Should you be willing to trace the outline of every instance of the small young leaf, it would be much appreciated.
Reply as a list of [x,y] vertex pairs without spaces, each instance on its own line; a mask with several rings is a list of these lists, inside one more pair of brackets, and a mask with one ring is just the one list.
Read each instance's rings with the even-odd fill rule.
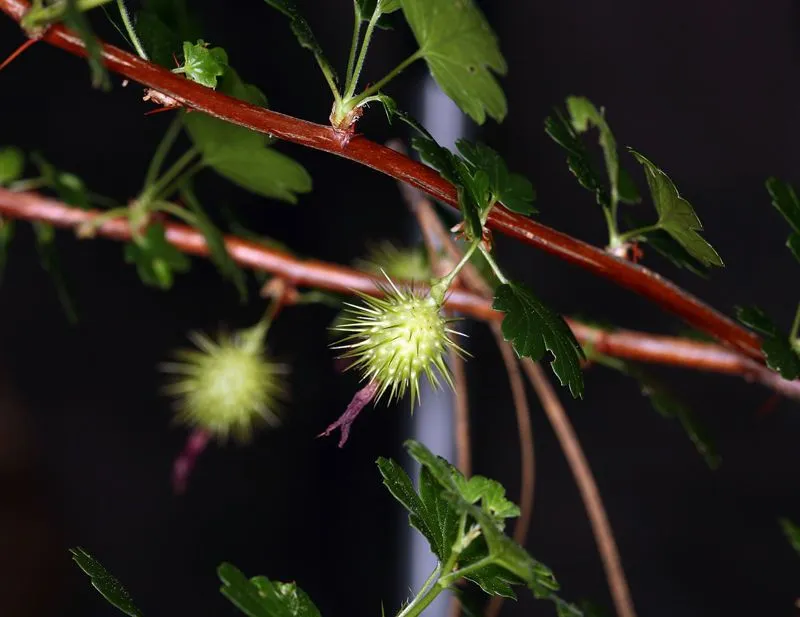
[[49,274],[54,284],[59,301],[69,322],[75,324],[78,320],[74,301],[68,288],[66,277],[61,266],[55,244],[55,230],[52,225],[35,221],[32,225],[36,240],[36,244],[42,268]]
[[562,386],[568,385],[573,397],[582,397],[584,388],[580,362],[584,357],[583,350],[569,327],[561,316],[545,305],[525,286],[513,282],[497,287],[493,308],[506,313],[502,326],[504,338],[512,344],[519,357],[529,357],[535,361],[540,360],[548,349],[554,357],[551,366]]
[[111,575],[102,565],[82,548],[78,547],[69,550],[76,564],[90,577],[92,585],[108,602],[130,617],[142,617],[140,610],[135,606],[131,597],[127,591],[116,578]]
[[2,282],[7,263],[9,248],[14,236],[15,224],[13,220],[0,218],[0,285]]
[[716,251],[699,233],[703,228],[701,223],[690,203],[680,196],[675,185],[664,172],[639,153],[631,149],[631,153],[644,168],[654,205],[659,215],[658,226],[668,233],[694,257],[705,265],[724,266],[723,262]]
[[228,59],[225,50],[219,47],[209,49],[207,44],[200,38],[195,45],[186,40],[183,44],[184,66],[174,72],[182,72],[191,80],[213,89],[217,87],[217,79],[224,74],[228,65]]
[[463,498],[473,504],[480,501],[483,509],[492,516],[497,527],[502,530],[505,524],[505,519],[517,517],[521,514],[519,507],[505,497],[505,488],[498,482],[479,475],[472,476],[468,480],[459,474],[453,478]]
[[800,202],[792,186],[775,178],[769,178],[766,183],[767,189],[773,199],[773,204],[783,216],[793,230],[787,241],[787,246],[800,263]]
[[220,590],[222,594],[244,613],[250,617],[320,617],[319,611],[307,594],[294,583],[273,582],[262,576],[254,577],[248,580],[240,570],[228,563],[223,563],[218,568],[218,575],[223,584]]
[[186,272],[190,269],[191,263],[188,257],[167,241],[164,226],[159,223],[149,225],[144,235],[135,237],[133,242],[125,245],[125,262],[135,264],[140,278],[145,284],[163,289],[171,288],[174,278],[174,273]]
[[335,81],[337,81],[336,73],[332,66],[325,56],[308,23],[302,16],[297,8],[294,0],[265,0],[268,4],[282,13],[289,18],[292,31],[302,47],[311,51],[321,69]]
[[18,148],[9,146],[0,148],[0,186],[6,186],[20,178],[23,172],[25,160],[24,153]]
[[800,377],[800,354],[793,348],[792,343],[786,334],[782,333],[776,324],[764,311],[757,307],[737,307],[737,318],[744,324],[763,335],[762,349],[766,357],[767,365],[786,379],[791,380]]
[[212,260],[222,276],[234,284],[243,302],[247,299],[247,291],[245,275],[227,251],[223,235],[206,213],[191,188],[185,187],[181,192],[183,201],[193,213],[198,227],[206,240]]
[[787,539],[798,554],[800,554],[800,528],[790,520],[786,518],[781,518],[780,523],[783,531]]
[[419,53],[427,63],[432,75],[442,90],[467,114],[478,124],[484,124],[487,115],[498,121],[502,121],[507,113],[507,103],[503,91],[491,71],[503,75],[507,72],[506,62],[499,48],[497,39],[489,24],[473,0],[399,0],[406,18],[419,45]]
[[102,59],[102,46],[95,36],[88,19],[79,9],[77,5],[77,0],[66,0],[64,16],[64,24],[79,35],[87,51],[87,57],[92,77],[92,83],[93,87],[108,91],[111,87],[111,82],[108,72]]
[[603,111],[597,109],[586,97],[573,97],[567,98],[566,105],[571,118],[573,129],[579,133],[587,132],[591,125],[597,128],[600,134],[599,142],[602,149],[607,170],[611,189],[611,198],[613,202],[620,200],[638,202],[640,198],[630,177],[626,175],[624,189],[620,186],[623,182],[620,167],[616,141],[605,119]]
[[377,22],[378,27],[385,29],[391,29],[391,25],[390,20],[385,16],[400,9],[400,0],[354,0],[355,9],[359,18],[363,22],[371,21],[377,7],[380,12],[380,16]]
[[73,174],[61,171],[47,161],[39,153],[33,153],[30,158],[38,168],[41,175],[47,186],[55,192],[61,200],[68,204],[78,207],[85,210],[90,207],[88,194],[82,180]]
[[500,201],[508,209],[514,212],[526,215],[532,214],[537,211],[532,204],[535,199],[535,191],[532,184],[524,176],[511,173],[502,157],[493,149],[481,143],[474,144],[461,138],[456,144],[459,151],[464,158],[472,167],[474,172],[480,170],[486,173],[489,179],[489,189],[493,200]]

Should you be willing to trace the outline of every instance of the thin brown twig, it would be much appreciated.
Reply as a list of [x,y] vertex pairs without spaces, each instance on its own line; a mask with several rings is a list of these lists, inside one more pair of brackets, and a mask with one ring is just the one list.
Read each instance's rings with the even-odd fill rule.
[[[503,337],[500,324],[491,321],[490,326],[503,359],[508,377],[515,409],[520,447],[520,469],[521,475],[520,498],[520,515],[514,528],[514,540],[521,546],[525,547],[532,518],[535,489],[535,456],[531,415],[518,358],[512,348]],[[486,609],[486,617],[498,617],[504,602],[503,596],[493,596]]]
[[[396,179],[421,189],[430,196],[454,207],[458,206],[457,189],[432,169],[361,136],[345,139],[333,128],[298,119],[238,100],[196,83],[108,44],[100,43],[103,61],[108,69],[145,86],[165,99],[210,115],[281,139],[341,156],[380,171]],[[667,280],[643,267],[612,255],[605,251],[497,206],[490,214],[487,225],[607,279],[644,297],[679,316],[691,325],[751,358],[763,362],[760,337]],[[40,39],[76,55],[85,56],[87,51],[80,38],[59,24],[47,29]],[[23,0],[0,0],[0,9],[19,22],[31,5]]]
[[[713,343],[625,330],[607,331],[568,319],[568,323],[581,343],[594,346],[598,353],[642,362],[676,366],[695,370],[740,376],[749,382],[757,382],[791,399],[800,400],[800,380],[789,381],[757,362],[741,354]],[[255,242],[229,235],[224,238],[229,255],[241,266],[274,274],[297,286],[310,287],[346,294],[360,292],[374,295],[380,293],[376,286],[378,277],[344,266],[316,260],[305,260]],[[0,215],[16,219],[45,222],[58,227],[76,229],[94,219],[100,212],[73,207],[34,192],[16,192],[0,187]],[[481,321],[501,320],[503,315],[493,310],[490,301],[478,294],[456,287],[449,292],[446,307]],[[202,234],[189,226],[165,222],[166,239],[183,253],[203,257],[209,257],[209,249]],[[96,232],[97,236],[128,242],[132,236],[128,219],[121,218],[105,222]],[[465,268],[462,278],[468,280],[470,270]]]
[[539,398],[554,430],[577,484],[587,512],[603,563],[607,579],[618,617],[637,617],[622,565],[617,545],[595,480],[588,462],[575,432],[557,395],[541,367],[529,359],[524,359],[523,367]]

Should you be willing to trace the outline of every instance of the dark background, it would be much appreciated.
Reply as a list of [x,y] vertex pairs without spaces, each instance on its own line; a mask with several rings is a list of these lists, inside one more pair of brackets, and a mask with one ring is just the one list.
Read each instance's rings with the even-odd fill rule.
[[[378,455],[401,457],[400,444],[408,435],[406,404],[371,411],[360,420],[346,449],[312,438],[346,406],[356,381],[334,373],[325,329],[334,313],[318,306],[286,312],[270,336],[272,352],[293,365],[291,405],[284,428],[260,433],[250,447],[212,447],[202,458],[185,497],[171,495],[168,470],[186,435],[173,424],[155,367],[191,328],[244,327],[258,318],[259,302],[241,307],[234,292],[201,260],[166,293],[145,289],[111,241],[79,242],[65,232],[58,239],[81,319],[77,326],[67,325],[48,276],[40,270],[30,233],[21,226],[0,295],[0,358],[4,387],[0,407],[0,615],[7,617],[113,615],[69,560],[66,547],[84,545],[124,582],[147,615],[235,615],[235,610],[218,593],[214,566],[227,559],[248,573],[298,581],[327,615],[378,615],[382,601],[390,615],[402,598],[399,543],[391,539],[405,524],[396,505],[382,488],[373,462]],[[727,313],[737,304],[757,301],[788,325],[797,299],[797,268],[783,244],[788,230],[769,202],[762,183],[771,174],[798,181],[798,10],[795,1],[595,2],[484,2],[510,65],[504,84],[511,110],[503,125],[488,123],[477,132],[537,185],[542,222],[597,244],[606,241],[602,217],[591,196],[575,184],[558,149],[541,130],[544,117],[569,94],[583,94],[604,107],[620,144],[634,146],[665,169],[696,208],[727,267],[706,281],[652,258],[645,262]],[[798,407],[784,401],[770,415],[757,414],[770,392],[735,378],[670,370],[655,371],[691,404],[715,436],[724,461],[716,473],[708,470],[677,423],[657,417],[631,380],[595,367],[586,373],[586,401],[565,402],[599,481],[640,616],[793,615],[800,588],[800,561],[782,536],[776,519],[784,514],[800,521]],[[135,196],[168,114],[145,118],[138,86],[116,87],[110,95],[91,90],[84,62],[40,43],[0,74],[0,142],[40,151],[57,165],[82,176],[93,190],[122,199]],[[366,242],[386,237],[402,242],[413,230],[393,181],[351,163],[284,144],[311,171],[316,189],[296,206],[270,203],[211,178],[202,183],[206,203],[233,206],[256,230],[288,243],[300,253],[346,263],[363,253]],[[194,2],[206,25],[206,39],[225,48],[242,77],[261,86],[276,109],[324,123],[330,108],[329,94],[308,53],[295,45],[285,20],[260,1]],[[554,569],[568,598],[586,598],[610,606],[602,569],[580,499],[546,418],[533,406],[538,476],[530,552]],[[560,310],[632,328],[678,333],[682,325],[637,297],[521,245],[499,240],[499,259]],[[504,375],[489,336],[478,326],[473,331],[470,391],[474,423],[475,471],[502,480],[516,499],[519,479],[516,429]],[[338,67],[346,61],[352,19],[350,1],[304,1],[302,7]],[[413,38],[405,28],[380,35],[370,56],[367,79],[378,77],[410,52]],[[404,106],[411,106],[425,69],[420,64],[389,87]],[[377,141],[403,133],[374,108],[359,127]],[[526,597],[505,607],[505,615],[551,615],[553,608]],[[4,16],[0,21],[0,54],[10,53],[23,39],[17,27]],[[98,29],[119,44],[112,30]]]

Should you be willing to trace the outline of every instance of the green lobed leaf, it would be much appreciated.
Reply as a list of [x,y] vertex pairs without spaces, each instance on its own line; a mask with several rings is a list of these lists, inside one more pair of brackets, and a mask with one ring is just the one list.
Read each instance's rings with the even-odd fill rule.
[[455,144],[463,157],[473,169],[473,173],[479,170],[487,174],[489,182],[489,190],[493,200],[501,202],[507,209],[520,214],[529,215],[538,211],[532,205],[535,198],[535,191],[533,185],[523,175],[511,173],[502,157],[494,150],[482,143],[473,143],[461,138]]
[[463,485],[462,480],[456,480],[461,474],[444,459],[435,455],[421,443],[410,440],[405,443],[408,453],[431,473],[431,478],[438,482],[444,494],[459,514],[466,514],[480,526],[481,537],[485,542],[485,550],[479,545],[475,545],[479,548],[463,555],[471,563],[488,556],[488,565],[474,571],[464,576],[480,585],[488,593],[498,593],[504,595],[510,592],[510,584],[519,583],[527,584],[538,597],[553,598],[553,592],[559,588],[550,569],[534,559],[522,548],[504,534],[490,514],[482,507],[475,506],[460,490],[459,484]]
[[218,568],[218,576],[222,582],[221,593],[240,610],[250,617],[320,617],[319,611],[307,594],[294,583],[273,582],[262,576],[247,579],[243,573],[230,563],[223,563]]
[[520,513],[519,507],[505,497],[505,488],[498,482],[476,474],[467,479],[458,474],[454,479],[461,495],[465,500],[473,504],[480,501],[484,510],[491,515],[497,527],[503,530],[506,518],[518,517]]
[[[292,203],[297,203],[297,194],[309,192],[312,186],[311,178],[305,169],[294,160],[268,147],[270,140],[266,135],[198,113],[184,114],[184,123],[195,145],[202,153],[204,162],[222,176],[247,190],[266,197],[279,199]],[[257,105],[266,105],[267,99],[259,89],[242,81],[233,69],[227,68],[218,89],[227,94]]]
[[192,190],[186,187],[181,192],[182,199],[194,215],[197,227],[203,235],[209,249],[211,259],[223,277],[233,283],[239,293],[240,297],[243,302],[247,299],[247,292],[246,281],[244,273],[230,255],[225,244],[224,236],[208,216]]
[[484,124],[487,115],[498,121],[502,121],[507,113],[507,103],[503,91],[491,71],[503,76],[507,71],[506,62],[500,50],[497,38],[486,19],[473,0],[399,0],[406,18],[419,45],[419,53],[426,61],[433,77],[442,90],[467,114],[478,124]]
[[77,547],[69,550],[76,564],[90,577],[92,585],[108,602],[130,617],[142,617],[142,613],[135,605],[130,595],[117,579],[110,574],[97,560],[81,548]]
[[417,151],[424,162],[438,171],[442,177],[457,186],[459,207],[464,218],[469,235],[473,238],[482,237],[481,210],[487,206],[490,197],[489,190],[489,176],[481,170],[475,171],[462,159],[448,149],[441,146],[430,136],[417,135],[412,138],[412,147]]
[[723,262],[716,251],[698,232],[704,229],[691,204],[680,195],[675,185],[665,173],[642,155],[634,150],[629,149],[633,156],[644,168],[654,205],[659,215],[658,226],[669,234],[679,243],[696,259],[705,265],[724,266]]
[[95,36],[88,19],[84,13],[80,11],[77,5],[77,0],[66,0],[64,16],[63,20],[65,25],[79,35],[87,51],[87,58],[92,78],[93,87],[108,91],[111,87],[111,82],[108,72],[102,59],[102,46]]
[[38,153],[33,153],[30,158],[38,168],[39,172],[47,187],[53,190],[61,200],[68,204],[87,210],[90,206],[88,193],[82,180],[75,175],[67,172],[61,171],[47,161]]
[[[663,257],[679,268],[684,268],[695,274],[704,278],[708,278],[708,266],[694,257],[666,231],[659,229],[646,232],[631,240],[645,243]],[[623,217],[627,225],[632,229],[642,228],[646,225],[635,217],[627,215]]]
[[415,490],[410,478],[396,462],[390,459],[379,458],[377,464],[385,485],[390,492],[409,512],[409,523],[422,534],[428,541],[432,551],[443,564],[449,559],[458,530],[459,517],[449,502],[443,498],[441,487],[428,470],[420,474],[419,495]]
[[334,81],[338,81],[335,70],[325,56],[308,23],[300,13],[294,1],[295,0],[265,0],[267,4],[278,10],[289,18],[292,31],[302,47],[311,51],[322,70],[332,77]]
[[551,368],[558,378],[562,386],[568,386],[573,397],[583,397],[584,386],[580,363],[584,356],[582,348],[575,338],[571,330],[562,317],[544,304],[525,286],[513,282],[499,286],[496,290],[493,308],[506,313],[502,326],[503,337],[511,343],[519,356],[537,361],[543,357],[546,350],[552,352]]
[[791,380],[800,377],[800,355],[793,347],[788,335],[782,332],[771,318],[761,309],[757,307],[737,307],[737,317],[741,322],[763,335],[762,349],[766,357],[767,365],[786,379]]
[[24,170],[25,158],[24,153],[18,148],[11,146],[0,148],[0,186],[6,186],[20,178]]
[[7,263],[10,245],[13,239],[15,230],[15,222],[10,219],[4,219],[0,218],[0,285],[2,282]]
[[773,177],[767,180],[766,186],[769,193],[772,198],[772,202],[788,223],[793,230],[787,241],[787,246],[798,261],[800,262],[800,202],[792,186]]
[[592,125],[599,130],[599,142],[603,153],[611,190],[611,201],[615,202],[621,199],[626,201],[637,202],[640,198],[631,178],[627,174],[622,180],[616,141],[605,118],[603,110],[598,110],[588,98],[572,96],[567,98],[566,105],[571,118],[572,127],[578,133],[585,133]]
[[136,265],[138,275],[144,284],[163,289],[168,289],[172,286],[175,273],[187,272],[191,265],[189,258],[167,241],[163,224],[155,223],[148,226],[144,234],[140,236],[134,236],[134,241],[125,245],[125,261]]
[[212,89],[216,88],[218,78],[224,75],[228,65],[228,57],[224,49],[219,47],[210,48],[202,39],[198,39],[197,43],[193,44],[188,41],[183,42],[184,64],[179,71],[184,73],[189,79]]
[[786,518],[781,518],[779,522],[780,522],[782,529],[787,539],[796,552],[800,555],[800,527],[795,524],[790,520]]
[[66,277],[61,265],[55,243],[55,230],[52,225],[41,222],[34,222],[32,226],[34,233],[41,266],[51,276],[60,304],[70,323],[74,324],[78,321],[76,308],[70,292]]

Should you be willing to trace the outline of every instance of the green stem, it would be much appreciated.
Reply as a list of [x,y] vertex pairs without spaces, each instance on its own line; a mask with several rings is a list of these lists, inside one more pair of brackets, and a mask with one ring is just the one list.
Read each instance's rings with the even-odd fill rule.
[[365,90],[356,97],[352,99],[350,103],[352,109],[360,105],[364,99],[377,93],[386,85],[401,73],[404,69],[417,60],[423,57],[422,52],[418,50],[398,65],[383,78]]
[[161,178],[144,188],[138,202],[148,204],[157,199],[164,194],[164,190],[174,181],[189,164],[193,158],[199,154],[198,150],[193,147],[181,156],[167,171]]
[[315,54],[315,57],[333,95],[337,106],[341,106],[342,97],[336,85],[336,81],[329,67],[321,57]]
[[118,207],[95,216],[91,219],[77,228],[77,234],[81,237],[91,237],[95,234],[96,230],[103,226],[108,221],[119,218],[123,218],[129,215],[129,209],[126,207]]
[[488,555],[483,558],[463,568],[441,577],[437,584],[445,588],[463,578],[469,574],[494,563],[495,558],[489,555]]
[[[63,18],[67,8],[67,0],[50,5],[32,8],[23,18],[23,27],[27,29],[40,27],[57,22]],[[80,12],[84,12],[111,2],[113,0],[75,0],[75,9]]]
[[167,213],[185,222],[194,228],[197,224],[197,218],[189,211],[174,203],[166,201],[160,200],[152,203],[152,211],[155,212],[159,211]]
[[172,147],[181,129],[182,123],[182,119],[179,114],[172,122],[159,143],[148,168],[145,180],[145,188],[153,185],[156,181],[164,161],[169,151]]
[[117,5],[121,15],[122,20],[131,42],[139,56],[144,60],[148,60],[148,57],[144,48],[136,33],[129,13],[125,5],[124,0],[117,0]]
[[348,61],[345,84],[350,84],[352,78],[357,50],[360,39],[361,25],[361,14],[357,4],[354,3],[354,10],[355,20],[351,47]]
[[154,198],[162,200],[168,199],[170,195],[174,194],[187,181],[200,171],[206,167],[205,162],[201,160],[183,172],[168,185],[161,190],[159,192]]
[[797,338],[800,333],[800,303],[798,306],[789,338],[793,341]]
[[[435,584],[423,593],[417,595],[396,617],[418,617],[438,596],[446,588],[437,584]],[[438,567],[434,575],[438,574]]]
[[462,257],[459,263],[453,269],[450,273],[439,279],[432,281],[430,292],[432,298],[439,304],[443,304],[446,293],[459,273],[468,262],[471,257],[482,241],[477,238],[469,247]]
[[47,187],[49,183],[47,179],[42,177],[25,179],[14,182],[8,186],[8,189],[13,192],[21,192],[35,190],[42,188]]
[[606,222],[609,234],[609,246],[612,248],[617,248],[621,243],[620,236],[617,224],[616,211],[615,207],[610,208],[603,206],[603,212]]
[[621,245],[639,236],[643,235],[652,231],[657,231],[661,229],[661,227],[658,223],[654,223],[656,224],[649,225],[620,234],[617,238],[617,242]]
[[508,280],[503,273],[488,250],[481,245],[480,250],[485,259],[492,269],[495,275],[502,284],[508,284]]
[[353,97],[366,57],[373,33],[381,14],[380,5],[380,0],[376,4],[376,5],[367,27],[356,64],[346,84],[346,89],[344,99],[348,100]]

